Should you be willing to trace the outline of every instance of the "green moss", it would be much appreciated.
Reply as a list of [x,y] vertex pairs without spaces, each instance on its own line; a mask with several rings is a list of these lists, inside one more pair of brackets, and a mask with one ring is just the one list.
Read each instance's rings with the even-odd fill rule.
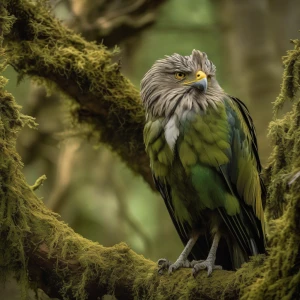
[[[274,105],[275,111],[275,120],[270,124],[269,131],[269,135],[274,146],[274,149],[270,158],[270,164],[265,173],[268,186],[268,194],[267,213],[269,232],[269,255],[262,268],[263,270],[262,276],[245,290],[243,299],[299,299],[300,295],[300,274],[299,267],[300,257],[299,250],[300,238],[299,234],[300,230],[300,177],[293,177],[299,171],[300,165],[300,100],[299,96],[300,78],[300,41],[292,41],[295,45],[294,50],[288,51],[288,55],[284,59],[285,68],[281,92]],[[277,112],[283,105],[285,101],[293,101],[293,110],[280,119],[276,119]]]
[[7,63],[12,65],[19,74],[20,79],[25,76],[29,76],[38,83],[48,86],[49,92],[60,90],[66,97],[72,115],[74,130],[97,143],[104,143],[117,152],[133,171],[150,178],[150,169],[145,168],[141,169],[141,161],[146,159],[144,148],[142,131],[144,123],[144,112],[141,104],[139,92],[120,72],[120,65],[114,62],[118,49],[109,52],[104,45],[88,42],[62,25],[58,20],[51,16],[45,0],[37,1],[36,6],[32,1],[12,0],[4,0],[0,8],[0,13],[5,29],[0,36],[0,44],[4,39]]
[[299,57],[300,55],[299,51],[300,41],[298,40],[293,40],[292,42],[294,45],[294,49],[288,51],[286,56],[282,58],[285,66],[283,77],[283,82],[281,88],[281,92],[275,102],[274,106],[274,110],[275,114],[276,114],[286,101],[294,101],[299,89],[300,77],[300,61]]
[[9,274],[13,274],[22,282],[22,294],[25,299],[28,284],[26,266],[26,257],[23,244],[25,236],[30,231],[30,227],[27,213],[28,209],[25,198],[30,190],[26,184],[22,173],[21,172],[22,164],[19,156],[16,152],[15,146],[17,134],[25,124],[34,124],[33,118],[26,117],[19,113],[19,107],[14,101],[13,96],[3,90],[7,80],[0,76],[0,171],[0,200],[0,254],[0,278],[3,282]]
[[31,186],[31,189],[34,191],[38,189],[42,184],[43,186],[43,182],[48,178],[44,175],[42,175],[42,176],[38,178],[33,186]]

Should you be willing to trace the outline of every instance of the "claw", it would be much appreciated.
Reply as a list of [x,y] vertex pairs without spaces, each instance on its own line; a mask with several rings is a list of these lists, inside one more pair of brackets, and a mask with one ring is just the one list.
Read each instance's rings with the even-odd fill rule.
[[172,264],[173,263],[168,260],[164,258],[162,258],[158,260],[157,264],[159,268],[158,270],[158,274],[161,275],[163,274],[164,270],[170,269],[169,268]]
[[172,265],[170,265],[168,269],[168,274],[174,273],[172,272],[175,271],[177,269],[176,266]]
[[161,266],[170,261],[166,260],[168,259],[162,258],[157,261],[158,266]]
[[158,272],[161,276],[165,270],[168,270],[169,275],[170,274],[180,268],[188,268],[192,267],[191,262],[187,260],[179,259],[174,263],[164,258],[160,259],[159,259],[157,263],[159,268],[158,271]]
[[214,270],[218,269],[221,270],[222,268],[222,266],[218,265],[214,265],[213,261],[209,260],[204,260],[206,261],[201,261],[197,263],[194,263],[193,269],[192,271],[192,275],[195,277],[198,273],[201,270],[206,269],[208,270],[207,275],[209,278]]

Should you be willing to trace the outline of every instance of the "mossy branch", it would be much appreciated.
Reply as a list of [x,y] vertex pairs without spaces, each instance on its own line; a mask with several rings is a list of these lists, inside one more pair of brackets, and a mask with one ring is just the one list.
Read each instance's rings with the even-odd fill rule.
[[[205,271],[195,280],[189,270],[183,270],[171,276],[158,276],[156,264],[135,253],[127,245],[123,243],[107,248],[86,239],[77,234],[63,222],[58,220],[58,215],[46,208],[42,201],[34,193],[34,188],[27,184],[22,173],[22,163],[15,149],[17,134],[24,125],[34,123],[33,118],[22,115],[12,96],[4,90],[5,79],[0,76],[0,183],[0,281],[4,281],[12,273],[21,284],[23,298],[26,299],[29,286],[42,289],[47,295],[61,299],[99,299],[106,294],[113,294],[119,299],[166,299],[166,294],[168,299],[214,299],[219,292],[227,299],[236,299],[239,289],[237,285],[237,278],[244,278],[242,274],[226,271],[215,272],[214,278],[207,278]],[[44,178],[40,178],[34,186],[35,188],[43,182]],[[257,260],[248,264],[248,268],[254,268]],[[213,283],[218,286],[213,289]]]
[[[275,105],[276,109],[287,99],[294,101],[293,110],[280,120],[275,120],[270,126],[270,134],[274,147],[269,166],[266,171],[268,186],[268,211],[270,234],[270,249],[267,258],[259,256],[236,272],[216,271],[210,279],[204,273],[193,279],[188,270],[180,270],[172,275],[158,276],[154,263],[136,254],[123,243],[108,249],[83,238],[58,219],[57,215],[46,208],[27,184],[21,171],[22,164],[15,150],[15,142],[18,132],[23,125],[33,123],[32,118],[21,115],[11,95],[4,91],[4,78],[0,78],[0,248],[0,280],[4,279],[9,274],[14,274],[21,284],[24,298],[29,285],[43,289],[50,296],[73,299],[96,299],[107,293],[114,293],[118,299],[222,299],[299,299],[300,273],[299,237],[300,227],[300,180],[296,175],[300,168],[300,101],[297,95],[299,88],[300,60],[300,41],[294,41],[295,49],[290,51],[284,61],[285,69],[282,91]],[[43,1],[36,3],[26,0],[3,0],[0,6],[0,28],[1,42],[4,46],[6,59],[22,76],[27,75],[49,84],[53,83],[74,100],[72,109],[75,120],[88,126],[90,135],[94,136],[117,152],[134,172],[143,176],[148,183],[152,182],[142,140],[142,130],[144,118],[137,90],[120,74],[118,65],[111,63],[112,54],[102,46],[87,42],[64,27],[48,13]]]
[[109,52],[104,45],[99,45],[86,41],[81,37],[62,25],[58,20],[52,17],[45,1],[38,1],[4,0],[0,6],[0,32],[5,44],[7,63],[13,66],[21,78],[27,75],[41,83],[45,83],[51,88],[57,87],[72,100],[71,109],[76,125],[80,124],[85,125],[86,136],[92,136],[108,146],[121,157],[124,162],[136,173],[140,175],[153,187],[153,182],[147,157],[144,150],[142,133],[144,121],[144,112],[142,108],[138,90],[120,73],[120,67],[118,63],[113,63],[114,55],[117,51]]

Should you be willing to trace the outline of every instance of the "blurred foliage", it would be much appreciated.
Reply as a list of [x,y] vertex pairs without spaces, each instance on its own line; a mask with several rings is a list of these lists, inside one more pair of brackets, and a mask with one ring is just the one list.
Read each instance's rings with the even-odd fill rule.
[[[121,241],[125,242],[135,251],[154,261],[162,257],[175,260],[182,248],[181,244],[162,200],[158,194],[153,192],[142,179],[134,176],[114,153],[102,146],[97,148],[76,136],[70,137],[68,121],[69,117],[59,100],[59,95],[46,95],[45,91],[36,88],[26,79],[17,84],[18,78],[12,68],[8,68],[3,75],[10,79],[7,89],[14,95],[18,103],[23,106],[23,113],[34,116],[39,124],[38,130],[24,129],[19,140],[18,149],[25,163],[24,172],[30,185],[40,176],[46,174],[47,180],[37,193],[51,207],[77,232],[88,238],[98,242],[105,246],[110,246]],[[169,0],[157,11],[155,24],[134,35],[130,35],[117,44],[121,49],[119,57],[123,73],[137,86],[144,74],[157,59],[176,52],[185,55],[190,54],[192,49],[199,49],[207,53],[218,69],[218,79],[223,88],[234,93],[235,87],[230,81],[228,73],[228,63],[222,40],[224,27],[220,21],[218,6],[222,1],[196,0],[183,1],[179,0]],[[74,22],[78,21],[72,12],[70,2],[58,1],[54,10],[56,15],[79,30],[80,26],[75,26]],[[285,49],[282,45],[276,63],[280,70],[280,57]],[[274,86],[275,93],[279,90],[279,86]],[[238,73],[235,77],[240,77],[244,74]],[[293,8],[285,13],[293,13]],[[7,290],[9,296],[13,292]],[[291,26],[290,33],[295,27]],[[243,86],[237,88],[242,91]],[[107,44],[104,37],[103,43]],[[14,299],[13,295],[8,299]]]
[[222,63],[220,53],[220,39],[219,34],[211,5],[208,0],[192,1],[186,1],[184,6],[181,0],[172,0],[162,7],[159,13],[156,23],[149,29],[144,31],[142,36],[137,38],[133,37],[134,42],[125,44],[126,48],[121,55],[121,62],[125,64],[124,72],[132,81],[137,87],[142,77],[151,66],[155,60],[174,53],[179,53],[182,55],[190,55],[193,49],[199,49],[209,54],[209,58],[218,66],[218,78],[222,80]]

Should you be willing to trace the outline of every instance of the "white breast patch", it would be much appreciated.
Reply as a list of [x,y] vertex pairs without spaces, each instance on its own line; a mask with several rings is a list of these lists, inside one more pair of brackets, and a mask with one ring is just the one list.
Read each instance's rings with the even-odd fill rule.
[[165,126],[164,131],[166,141],[172,151],[174,151],[174,147],[176,143],[177,139],[179,135],[179,131],[178,124],[179,126],[178,118],[176,114],[174,114]]

